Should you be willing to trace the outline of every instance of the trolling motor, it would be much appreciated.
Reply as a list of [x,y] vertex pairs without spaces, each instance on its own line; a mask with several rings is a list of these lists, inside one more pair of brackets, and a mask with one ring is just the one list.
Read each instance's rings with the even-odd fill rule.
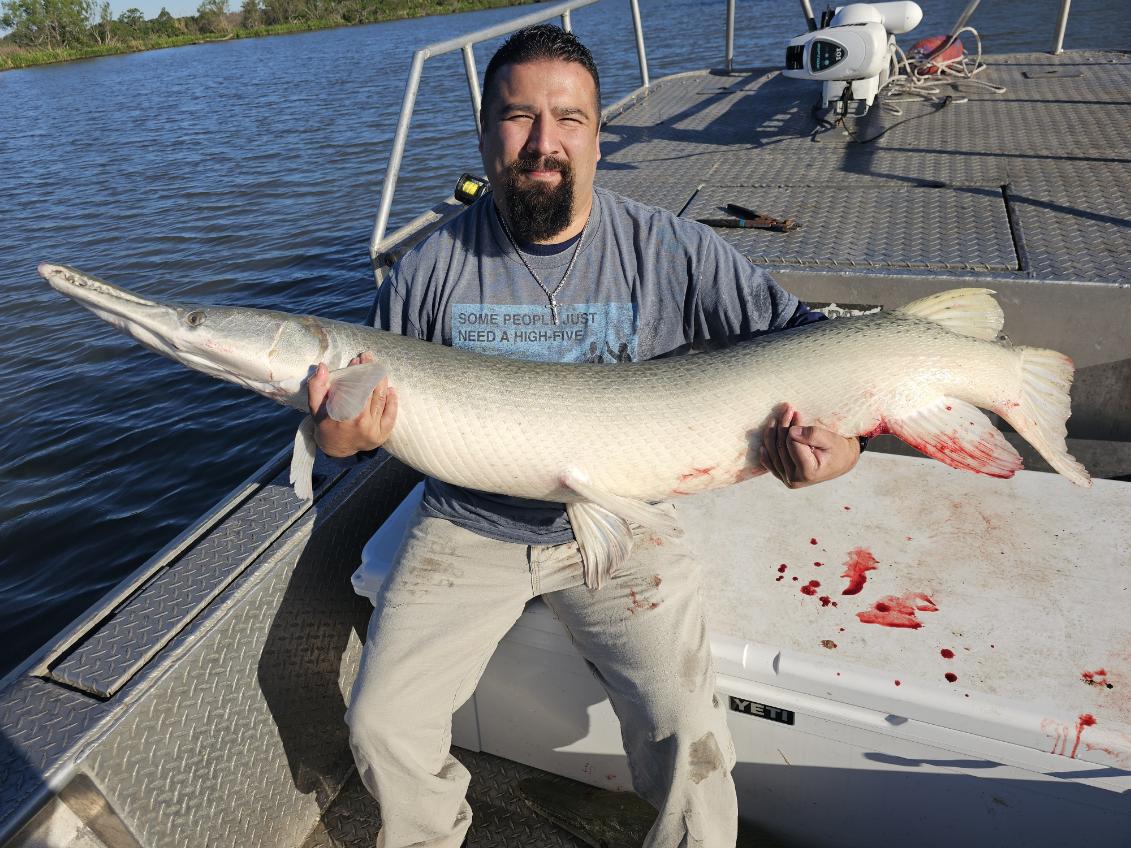
[[821,106],[832,104],[835,114],[863,116],[872,105],[878,92],[888,81],[895,66],[896,44],[894,36],[914,29],[922,19],[922,9],[912,0],[876,3],[855,3],[837,8],[831,17],[826,13],[822,18],[822,27],[817,27],[806,0],[801,1],[811,31],[791,40],[787,48],[784,76],[820,80],[823,84]]

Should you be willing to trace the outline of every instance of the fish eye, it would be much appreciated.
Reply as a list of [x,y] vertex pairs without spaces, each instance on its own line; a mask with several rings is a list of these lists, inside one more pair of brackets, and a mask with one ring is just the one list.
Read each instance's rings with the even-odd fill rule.
[[190,313],[186,316],[186,320],[190,326],[198,326],[204,322],[205,318],[205,312],[198,310]]

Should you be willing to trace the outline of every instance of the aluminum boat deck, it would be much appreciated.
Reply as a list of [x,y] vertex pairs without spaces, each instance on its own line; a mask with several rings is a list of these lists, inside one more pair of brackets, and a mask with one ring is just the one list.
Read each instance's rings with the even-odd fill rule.
[[[1058,347],[1074,356],[1080,368],[1070,429],[1076,454],[1092,466],[1088,446],[1108,464],[1106,476],[1127,476],[1131,422],[1131,249],[1131,53],[1079,52],[989,57],[980,79],[1007,87],[1004,94],[966,87],[946,104],[904,102],[899,116],[878,107],[846,130],[818,126],[811,110],[819,86],[763,71],[701,72],[666,78],[611,117],[604,131],[598,185],[690,217],[716,216],[727,202],[802,224],[795,233],[724,229],[724,236],[806,300],[860,307],[900,303],[949,285],[984,285],[1000,291],[1011,338]],[[0,695],[0,842],[26,822],[41,826],[64,806],[81,818],[84,845],[245,845],[372,846],[377,812],[352,772],[342,716],[368,608],[348,587],[362,544],[414,483],[413,475],[386,458],[341,475],[320,478],[314,507],[293,497],[282,454],[140,570],[134,577],[3,685]],[[516,807],[506,783],[525,773],[472,753],[473,793],[482,802],[468,844],[546,846],[582,844]]]
[[1131,53],[1083,51],[1057,56],[1035,53],[987,57],[988,68],[973,79],[1006,87],[1001,95],[981,87],[945,85],[935,101],[903,100],[899,116],[877,105],[862,119],[846,118],[845,127],[821,128],[811,111],[818,85],[769,72],[682,75],[664,80],[647,99],[614,118],[604,131],[598,184],[689,217],[720,217],[729,201],[781,218],[795,218],[803,227],[789,234],[756,229],[720,231],[755,262],[777,269],[870,270],[885,273],[916,271],[955,276],[992,275],[1011,279],[1131,284],[1131,149],[1126,138],[1131,112]]

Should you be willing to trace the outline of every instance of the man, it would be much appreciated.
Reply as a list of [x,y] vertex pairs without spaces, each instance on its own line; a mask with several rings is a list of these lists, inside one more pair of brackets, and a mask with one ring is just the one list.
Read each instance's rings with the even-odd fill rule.
[[[374,611],[347,719],[360,775],[382,807],[381,846],[458,846],[470,823],[466,770],[449,755],[452,712],[470,697],[495,647],[533,596],[544,597],[608,693],[621,725],[634,788],[660,812],[646,844],[655,848],[734,846],[737,826],[735,790],[730,775],[735,759],[724,707],[716,697],[696,559],[676,542],[637,531],[633,554],[598,590],[585,585],[581,558],[563,506],[466,490],[432,479]],[[480,152],[494,191],[404,256],[377,294],[380,327],[463,348],[527,359],[610,362],[640,360],[717,344],[818,317],[705,227],[594,188],[600,129],[599,75],[587,48],[555,26],[540,26],[515,33],[494,56],[485,72]],[[763,466],[791,487],[832,479],[856,464],[859,443],[802,423],[787,406],[765,431]],[[382,445],[395,425],[396,387],[381,385],[367,410],[351,423],[321,417],[316,439],[329,456],[347,456]],[[320,410],[327,387],[322,365],[309,384],[311,410]],[[586,399],[562,398],[563,415]]]

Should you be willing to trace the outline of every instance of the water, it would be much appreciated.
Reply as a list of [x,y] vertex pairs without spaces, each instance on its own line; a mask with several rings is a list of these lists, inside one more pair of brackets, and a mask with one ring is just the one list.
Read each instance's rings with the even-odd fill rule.
[[[70,264],[152,296],[310,312],[346,320],[363,320],[373,287],[366,249],[413,48],[529,12],[529,6],[271,38],[202,45],[0,73],[0,305],[4,378],[0,422],[0,674],[10,670],[292,439],[298,414],[154,356],[54,293],[34,273],[39,260]],[[459,53],[428,62],[391,222],[394,227],[446,195],[461,172],[480,170]],[[652,78],[721,62],[725,9],[720,0],[641,0]],[[626,2],[607,1],[573,14],[574,30],[594,49],[608,103],[631,91],[639,81]],[[1048,49],[1056,16],[1057,0],[986,0],[973,19],[991,52]],[[741,2],[737,13],[736,60],[742,66],[778,64],[786,39],[804,30],[797,2]],[[1114,0],[1075,0],[1067,46],[1130,47],[1131,33]],[[922,0],[926,18],[916,37],[946,30],[965,4],[964,0]],[[480,73],[497,44],[477,48]]]

